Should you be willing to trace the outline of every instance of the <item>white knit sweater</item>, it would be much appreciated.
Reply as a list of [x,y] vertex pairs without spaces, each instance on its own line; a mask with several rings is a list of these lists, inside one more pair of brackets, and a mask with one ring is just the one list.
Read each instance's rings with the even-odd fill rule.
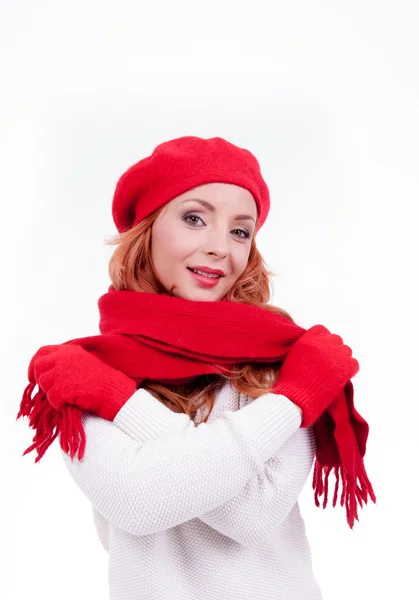
[[227,382],[217,393],[214,407],[207,423],[196,424],[201,420],[200,413],[194,422],[185,414],[174,413],[145,390],[139,389],[111,422],[87,413],[82,417],[87,439],[83,460],[71,459],[63,453],[64,460],[74,480],[93,505],[93,515],[99,538],[109,557],[109,587],[111,600],[321,600],[322,596],[312,571],[311,553],[297,499],[311,471],[315,452],[314,434],[311,428],[300,428],[301,418],[295,406],[285,396],[266,394],[255,400],[238,392]]

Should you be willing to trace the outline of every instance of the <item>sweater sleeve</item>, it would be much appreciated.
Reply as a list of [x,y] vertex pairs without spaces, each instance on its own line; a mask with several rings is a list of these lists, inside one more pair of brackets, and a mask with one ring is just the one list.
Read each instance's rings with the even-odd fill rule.
[[[309,427],[296,430],[254,476],[253,475],[238,494],[207,513],[199,516],[200,520],[225,535],[244,546],[251,546],[264,540],[277,531],[297,501],[310,473],[315,454],[315,439],[313,429]],[[130,410],[125,413],[120,413],[119,418],[125,421],[125,429],[132,438],[143,443],[147,438],[141,428],[136,427],[136,423],[130,420]],[[183,428],[183,419],[176,421],[176,415],[169,408],[164,407],[174,427]],[[161,431],[156,431],[155,436],[163,435]]]
[[312,427],[298,429],[266,463],[263,468],[251,478],[237,495],[205,514],[199,517],[201,521],[244,546],[250,547],[267,539],[277,531],[297,501],[310,473],[315,454],[315,439]]
[[[133,535],[147,535],[168,529],[207,513],[236,496],[253,476],[263,470],[264,465],[300,426],[301,418],[295,406],[285,397],[273,394],[266,394],[236,412],[226,411],[212,423],[200,423],[197,427],[186,414],[174,413],[145,390],[139,389],[111,422],[89,413],[83,414],[83,424],[86,434],[86,449],[82,460],[72,460],[63,452],[64,460],[74,480],[99,513],[116,526]],[[140,442],[132,438],[133,423],[146,441]],[[181,418],[183,427],[178,426]]]

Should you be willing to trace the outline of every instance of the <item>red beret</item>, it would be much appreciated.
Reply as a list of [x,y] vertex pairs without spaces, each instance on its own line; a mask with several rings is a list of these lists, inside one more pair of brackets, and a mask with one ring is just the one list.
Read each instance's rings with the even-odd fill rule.
[[186,136],[164,142],[156,147],[151,155],[132,165],[118,180],[112,202],[112,214],[116,227],[120,233],[130,229],[155,210],[188,190],[207,183],[220,182],[238,185],[250,191],[256,203],[259,217],[259,230],[266,219],[270,206],[270,197],[268,188],[262,176],[259,164],[254,155],[247,150],[236,146],[220,137],[205,139],[193,136]]

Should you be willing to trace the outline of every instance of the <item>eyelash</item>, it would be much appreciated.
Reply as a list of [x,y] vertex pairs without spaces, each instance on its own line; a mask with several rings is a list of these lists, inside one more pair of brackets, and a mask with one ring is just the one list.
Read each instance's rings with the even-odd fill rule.
[[[201,220],[202,222],[202,218],[195,214],[191,213],[184,215],[182,218],[184,221],[190,224],[194,225],[194,224],[187,221],[187,219],[191,217],[195,217]],[[238,228],[237,228],[234,230],[243,232],[245,235],[245,237],[239,236],[242,239],[248,239],[250,236],[249,232],[246,231],[246,230]]]

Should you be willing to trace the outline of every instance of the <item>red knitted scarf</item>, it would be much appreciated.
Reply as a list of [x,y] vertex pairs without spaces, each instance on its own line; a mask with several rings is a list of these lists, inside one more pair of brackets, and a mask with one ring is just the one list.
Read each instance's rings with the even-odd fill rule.
[[[233,367],[241,363],[271,363],[283,360],[291,346],[306,331],[285,317],[255,306],[224,301],[214,302],[198,302],[157,294],[115,290],[110,286],[109,291],[98,299],[101,335],[70,340],[65,344],[78,344],[108,364],[136,380],[138,388],[145,379],[171,384],[183,384],[201,374],[223,373],[222,367]],[[323,509],[328,503],[328,477],[333,468],[336,479],[333,502],[336,506],[340,478],[342,482],[341,505],[346,507],[347,520],[351,529],[358,518],[357,504],[367,503],[369,495],[374,503],[376,499],[363,464],[369,427],[353,406],[353,383],[349,380],[345,387],[314,425],[314,431],[317,445],[313,479],[316,506],[320,506],[319,497],[323,495]],[[25,389],[17,418],[29,416],[29,425],[36,430],[32,445],[25,450],[24,454],[36,449],[38,455],[35,462],[39,461],[53,440],[60,434],[60,446],[70,456],[82,459],[86,441],[82,425],[82,410],[76,406],[66,405],[58,412],[48,402],[45,394],[40,388],[32,399],[32,392],[37,384],[31,366],[29,372],[29,384]]]

